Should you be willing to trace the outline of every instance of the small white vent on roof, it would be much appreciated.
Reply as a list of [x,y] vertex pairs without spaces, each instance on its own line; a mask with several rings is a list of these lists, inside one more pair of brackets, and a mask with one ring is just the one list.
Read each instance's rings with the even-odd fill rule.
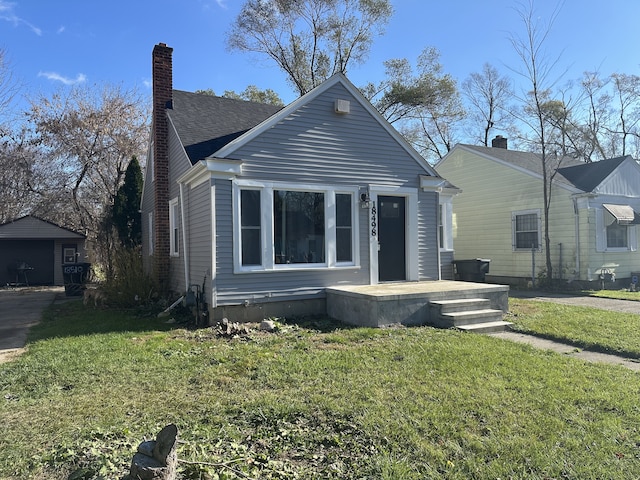
[[335,102],[335,112],[338,113],[342,114],[346,114],[350,113],[350,101],[348,100],[340,99],[336,99]]

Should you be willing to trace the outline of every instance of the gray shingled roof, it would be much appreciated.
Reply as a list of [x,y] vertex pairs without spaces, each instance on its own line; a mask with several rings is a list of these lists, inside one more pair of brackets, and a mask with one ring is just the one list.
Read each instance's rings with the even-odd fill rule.
[[[537,174],[542,176],[542,170],[541,155],[536,153],[524,152],[500,148],[470,145],[464,145],[465,148],[469,149],[481,154],[493,157],[506,163],[510,164]],[[557,157],[549,156],[548,159],[553,172],[559,165],[558,171],[559,175],[556,175],[554,180],[558,182],[576,186],[570,179],[562,175],[562,171],[564,167],[571,167],[585,165],[589,165],[572,157]]]
[[586,192],[591,192],[607,178],[624,160],[631,156],[623,156],[589,163],[583,163],[579,165],[560,168],[559,172],[576,187]]
[[201,94],[192,93],[173,89],[173,108],[168,110],[168,114],[175,127],[191,163],[194,164],[212,154],[233,140],[259,124],[283,108],[272,105]]
[[86,238],[86,236],[37,217],[28,215],[21,217],[0,225],[0,239],[75,239]]

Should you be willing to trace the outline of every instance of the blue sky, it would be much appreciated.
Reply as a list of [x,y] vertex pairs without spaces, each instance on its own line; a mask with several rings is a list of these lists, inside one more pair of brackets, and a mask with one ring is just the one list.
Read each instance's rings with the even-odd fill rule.
[[[287,84],[283,73],[269,63],[247,54],[227,52],[225,45],[225,34],[243,2],[239,0],[21,0],[0,0],[0,47],[6,51],[14,77],[19,80],[25,95],[47,94],[62,85],[75,83],[96,84],[109,83],[138,88],[145,93],[150,93],[151,52],[154,45],[163,42],[174,48],[174,88],[191,91],[210,88],[220,95],[226,90],[242,91],[249,84],[275,90],[286,103],[295,100],[296,94]],[[366,65],[352,67],[347,75],[356,86],[384,79],[383,61],[392,58],[408,58],[413,64],[424,47],[433,46],[439,49],[444,70],[462,82],[470,72],[480,71],[486,61],[512,76],[507,67],[519,69],[520,65],[508,40],[509,34],[523,34],[523,27],[514,9],[518,2],[507,0],[393,0],[395,12],[385,35],[376,39]],[[640,29],[636,26],[640,15],[640,3],[636,0],[565,0],[546,47],[551,58],[561,55],[559,73],[569,67],[565,79],[578,79],[585,70],[599,70],[604,76],[614,72],[640,75]],[[536,0],[535,7],[542,20],[546,19],[557,4],[555,0]]]

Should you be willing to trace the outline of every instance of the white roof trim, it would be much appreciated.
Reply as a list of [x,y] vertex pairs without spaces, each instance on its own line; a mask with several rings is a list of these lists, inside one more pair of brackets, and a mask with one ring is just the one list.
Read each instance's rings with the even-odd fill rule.
[[309,92],[288,105],[258,125],[232,141],[211,155],[213,157],[226,157],[241,147],[278,123],[282,120],[338,83],[345,87],[359,102],[367,111],[398,143],[430,176],[440,177],[435,170],[400,134],[375,108],[349,80],[341,73],[337,73]]
[[205,182],[211,178],[218,178],[231,180],[242,174],[242,166],[243,162],[239,160],[212,158],[210,157],[205,160],[201,160],[177,179],[178,183],[188,185],[193,188]]

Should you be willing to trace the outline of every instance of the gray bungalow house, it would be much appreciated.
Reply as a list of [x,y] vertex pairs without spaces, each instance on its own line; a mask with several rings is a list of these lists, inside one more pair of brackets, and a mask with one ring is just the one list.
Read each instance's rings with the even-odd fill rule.
[[172,48],[160,43],[153,50],[153,126],[142,201],[143,251],[146,267],[170,290],[182,293],[201,285],[213,319],[232,314],[243,319],[326,311],[326,288],[338,286],[375,285],[387,282],[414,282],[441,279],[441,263],[449,273],[453,252],[446,228],[439,229],[439,217],[451,212],[451,198],[457,192],[380,115],[344,75],[337,74],[285,108],[219,97],[172,90]]

